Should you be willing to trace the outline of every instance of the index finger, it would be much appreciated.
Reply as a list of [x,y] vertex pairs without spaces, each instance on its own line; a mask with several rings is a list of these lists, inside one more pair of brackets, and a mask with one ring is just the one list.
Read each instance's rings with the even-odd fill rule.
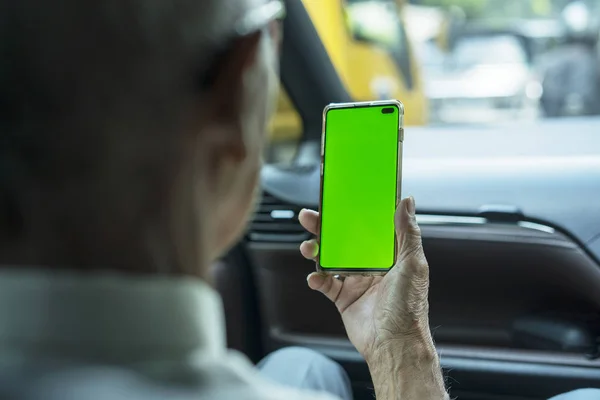
[[314,235],[318,235],[318,229],[319,213],[313,210],[302,209],[299,214],[298,218],[301,225],[309,232]]

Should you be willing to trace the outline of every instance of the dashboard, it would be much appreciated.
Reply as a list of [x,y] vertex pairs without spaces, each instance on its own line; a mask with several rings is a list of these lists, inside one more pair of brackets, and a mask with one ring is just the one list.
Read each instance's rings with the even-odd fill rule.
[[[402,195],[414,195],[421,218],[434,216],[482,218],[496,222],[512,222],[529,223],[542,229],[555,229],[575,241],[597,261],[600,257],[600,118],[567,118],[561,119],[489,125],[410,127],[405,128]],[[291,205],[314,208],[318,206],[320,169],[317,163],[289,166],[265,165],[262,172],[262,187],[265,192],[277,199]]]

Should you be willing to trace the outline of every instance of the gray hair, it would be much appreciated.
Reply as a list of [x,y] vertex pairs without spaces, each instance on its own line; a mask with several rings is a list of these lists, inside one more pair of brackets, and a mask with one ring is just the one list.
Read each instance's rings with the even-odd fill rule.
[[139,157],[137,165],[130,167],[150,171],[152,162],[146,160],[167,152],[161,139],[170,134],[180,116],[185,99],[193,94],[195,82],[206,68],[212,51],[231,29],[236,16],[238,0],[66,0],[58,2],[45,0],[0,0],[0,231],[13,236],[19,233],[19,215],[10,211],[21,203],[19,196],[27,190],[28,185],[64,185],[72,182],[79,184],[98,176],[126,174],[126,168],[133,154]]

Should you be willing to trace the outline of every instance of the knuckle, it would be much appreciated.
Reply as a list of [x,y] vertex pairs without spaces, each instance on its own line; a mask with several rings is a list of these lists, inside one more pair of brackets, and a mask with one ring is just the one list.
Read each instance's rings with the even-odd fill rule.
[[398,263],[404,274],[412,279],[422,279],[424,278],[428,280],[429,274],[429,268],[428,263],[421,244],[420,242],[415,244],[405,246],[402,251]]
[[418,224],[414,218],[413,219],[409,225],[409,231],[412,235],[417,236],[420,238],[421,236],[421,230]]
[[324,281],[319,289],[324,295],[329,296],[330,293],[332,289],[333,283],[333,279],[332,279],[328,277],[328,278],[324,280]]
[[412,232],[408,232],[405,236],[400,250],[400,263],[409,260],[418,259],[420,260],[425,258],[420,234],[413,234]]

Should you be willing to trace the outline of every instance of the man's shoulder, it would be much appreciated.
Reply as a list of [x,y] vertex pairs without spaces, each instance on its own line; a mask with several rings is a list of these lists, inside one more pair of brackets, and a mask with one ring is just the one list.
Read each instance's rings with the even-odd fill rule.
[[300,390],[279,385],[264,378],[245,357],[234,353],[218,357],[193,357],[185,362],[163,362],[132,368],[92,365],[47,365],[24,368],[18,371],[12,370],[0,371],[0,399],[9,398],[16,400],[72,400],[84,398],[91,400],[161,400],[166,398],[174,400],[227,400],[231,399],[248,400],[340,400],[324,393]]

